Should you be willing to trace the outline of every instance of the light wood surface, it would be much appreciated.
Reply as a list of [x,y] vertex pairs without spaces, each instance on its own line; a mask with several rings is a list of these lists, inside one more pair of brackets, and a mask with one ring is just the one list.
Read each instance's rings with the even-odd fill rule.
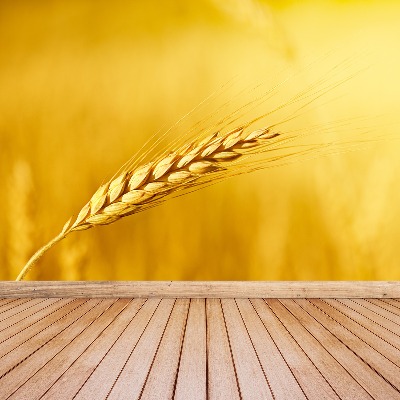
[[174,299],[170,298],[126,299],[103,298],[87,299],[25,299],[18,300],[0,299],[0,399],[62,399],[197,399],[202,400],[245,399],[316,399],[400,399],[400,301],[393,299],[262,299],[231,298],[227,299]]
[[62,297],[85,298],[392,298],[400,298],[400,281],[266,281],[116,281],[103,281],[99,282],[85,281],[68,282],[52,281],[28,281],[24,282],[4,281],[0,283],[0,298],[58,298]]
[[206,346],[206,320],[205,299],[191,299],[189,311],[186,326],[176,384],[174,399],[181,400],[191,399],[192,400],[200,400],[206,398],[207,388],[207,384],[206,361],[207,357]]
[[207,315],[207,355],[208,373],[207,377],[208,383],[208,390],[209,398],[216,399],[223,399],[240,400],[239,388],[236,371],[234,365],[223,313],[220,299],[206,299]]
[[381,399],[400,400],[400,313],[399,282],[47,282],[2,282],[0,299],[0,400],[53,399],[61,400],[80,399],[121,399],[260,400]]

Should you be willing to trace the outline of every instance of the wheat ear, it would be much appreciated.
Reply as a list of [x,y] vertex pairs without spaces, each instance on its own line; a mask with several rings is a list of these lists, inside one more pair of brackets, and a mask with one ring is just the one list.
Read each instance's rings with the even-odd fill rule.
[[43,254],[58,242],[74,231],[89,229],[94,226],[109,224],[129,215],[142,211],[158,204],[169,194],[221,179],[238,160],[247,154],[260,152],[273,143],[272,139],[281,134],[270,131],[269,127],[247,132],[244,125],[225,134],[215,133],[199,142],[192,142],[173,152],[164,154],[155,160],[131,170],[127,170],[103,185],[97,190],[90,200],[81,210],[75,219],[70,219],[64,226],[60,234],[36,252],[21,271],[16,280],[22,280]]

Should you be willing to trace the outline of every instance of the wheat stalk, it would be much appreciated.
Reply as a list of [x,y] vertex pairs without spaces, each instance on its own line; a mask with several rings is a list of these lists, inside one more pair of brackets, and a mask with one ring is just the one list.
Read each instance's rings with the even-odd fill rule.
[[[188,192],[222,180],[229,177],[269,167],[287,164],[286,158],[292,162],[305,159],[304,155],[309,155],[313,158],[323,155],[342,153],[359,149],[361,144],[372,143],[376,140],[354,139],[347,141],[310,144],[296,147],[285,146],[288,142],[317,133],[335,131],[340,126],[316,126],[294,131],[277,132],[276,127],[298,117],[301,110],[351,78],[351,76],[343,80],[335,80],[331,83],[324,79],[317,80],[306,89],[297,93],[286,102],[275,108],[245,123],[239,123],[248,112],[264,104],[277,87],[239,108],[234,113],[225,113],[225,108],[229,102],[223,105],[209,116],[211,120],[221,112],[224,116],[214,125],[212,134],[204,138],[210,131],[197,132],[201,129],[201,121],[192,128],[186,135],[194,134],[195,139],[175,149],[171,146],[171,151],[163,151],[149,162],[144,163],[145,157],[161,143],[169,131],[157,139],[146,153],[139,155],[134,165],[131,161],[124,165],[118,173],[106,183],[101,185],[84,207],[80,211],[76,217],[69,220],[58,235],[34,254],[21,271],[16,279],[21,281],[44,253],[72,232],[91,228],[98,225],[107,225],[129,215],[137,213],[158,205],[166,199],[168,195],[177,195],[182,191]],[[255,123],[288,106],[298,104],[300,106],[284,120],[260,129],[251,128]],[[255,154],[265,155],[260,159],[246,160]],[[225,133],[224,130],[236,125],[236,128]],[[272,150],[284,151],[273,156]]]
[[225,134],[215,133],[200,141],[187,144],[176,151],[165,153],[153,161],[137,167],[131,170],[125,170],[98,189],[89,201],[80,211],[75,219],[71,218],[56,237],[36,252],[21,271],[16,280],[22,280],[33,266],[45,252],[73,231],[85,230],[95,226],[109,224],[129,215],[139,212],[158,204],[168,195],[183,190],[208,183],[228,175],[229,168],[244,156],[256,152],[264,151],[280,133],[272,132],[270,128],[264,128],[247,132],[247,126],[242,126]]

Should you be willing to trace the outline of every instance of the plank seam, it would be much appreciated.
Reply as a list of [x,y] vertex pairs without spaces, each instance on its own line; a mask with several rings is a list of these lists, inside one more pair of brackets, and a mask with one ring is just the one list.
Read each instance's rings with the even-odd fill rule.
[[[368,394],[372,397],[372,394],[368,392],[368,390],[349,372],[347,368],[344,367],[340,361],[336,359],[336,358],[322,343],[307,327],[306,324],[302,323],[300,319],[296,318],[296,317],[292,312],[291,310],[287,308],[287,306],[281,302],[280,302],[282,305],[298,322],[319,344],[332,358],[337,364],[341,366],[343,370],[347,373],[349,377],[355,381],[361,389],[362,389]],[[307,314],[319,324],[324,330],[337,339],[334,335],[313,316],[307,312],[308,311],[301,307],[301,305],[296,302],[295,304],[296,304]]]
[[[84,355],[88,348],[92,346],[96,341],[103,333],[116,319],[126,308],[129,304],[131,304],[132,300],[126,304],[121,310],[111,321],[111,322],[106,325],[104,329],[101,330],[98,334],[87,346],[82,352],[71,364],[68,368],[68,369],[64,371],[42,395],[42,397],[46,395],[51,389],[54,385],[56,385],[59,381],[72,366]],[[117,302],[113,303],[114,304]]]
[[[7,305],[9,305],[9,304],[18,300],[18,298],[2,298],[1,300],[0,309]],[[4,312],[6,311],[1,311],[0,314]],[[28,301],[31,300],[30,298]],[[11,308],[12,310],[12,307]]]
[[[86,300],[86,301],[80,304],[76,307],[64,314],[62,316],[31,336],[27,339],[22,342],[17,346],[10,350],[6,353],[1,356],[0,359],[4,357],[13,351],[18,347],[30,340],[34,337],[43,332],[51,326],[65,317],[78,308],[85,304],[88,300]],[[23,329],[20,330],[1,342],[0,341],[0,345],[7,341],[19,334],[25,330],[30,328],[39,322],[56,312],[69,305],[77,301],[73,300],[71,300],[71,301],[63,305],[55,310],[49,314],[47,314],[40,319],[34,322],[33,324],[29,325]]]
[[[96,316],[82,331],[78,333],[78,335],[70,339],[70,341],[63,346],[60,350],[49,359],[34,373],[12,393],[8,396],[11,397],[15,393],[23,386],[33,377],[37,374],[50,362],[56,357],[68,346],[84,332],[95,322],[97,318],[101,317],[116,301],[115,301],[107,307]],[[70,325],[66,329],[71,326],[83,317],[93,310],[102,303],[104,302],[104,298],[96,304],[90,309],[83,314]],[[46,345],[57,336],[56,334],[50,341],[46,343]],[[41,397],[44,395],[42,393]]]
[[[0,330],[0,332],[2,332],[7,329],[11,328],[11,327],[16,325],[28,318],[29,318],[38,313],[44,310],[47,306],[46,306],[42,308],[31,314],[30,314],[23,318],[7,326]],[[43,301],[42,301],[18,312],[14,314],[7,317],[0,321],[2,323],[8,319],[18,315],[19,314],[33,307],[38,304],[40,304],[49,299],[43,299]],[[49,306],[53,304],[55,303],[50,303]]]
[[[44,319],[56,312],[60,310],[64,307],[77,301],[77,299],[71,299],[69,302],[57,308],[50,313],[45,315],[36,321],[30,324],[24,328],[16,332],[10,336],[0,342],[0,344],[2,344],[8,340],[19,334],[25,330],[30,328]],[[61,301],[63,299],[59,299],[54,303],[52,303],[42,309],[42,311],[54,304]],[[25,343],[25,342],[26,341],[22,342]],[[64,314],[67,315],[69,314]],[[4,356],[0,357],[1,358]]]
[[293,336],[280,319],[276,314],[272,307],[269,305],[267,301],[266,302],[267,306],[268,306],[277,319],[293,340],[305,355],[321,376],[339,399],[340,399],[340,397],[336,391],[332,386],[330,383],[311,359],[299,343]]
[[[400,349],[395,346],[366,327],[359,323],[351,317],[347,315],[335,307],[325,301],[321,299],[321,301],[322,301],[334,310],[338,312],[344,316],[349,319],[362,328],[366,330],[387,344],[395,349],[400,352]],[[333,317],[331,318],[333,319],[347,330],[352,333],[356,336],[367,345],[376,351],[393,364],[397,367],[399,368],[399,366],[384,355],[380,350],[376,349],[362,338],[344,325],[339,322]]]
[[[380,323],[376,321],[375,321],[363,313],[359,311],[355,310],[351,307],[338,299],[337,301],[341,304],[349,309],[349,310],[354,311],[354,313],[358,314],[367,319],[373,323],[377,325],[384,330],[388,331],[389,332],[398,337],[400,337],[397,333],[386,327]],[[364,307],[367,311],[370,311],[374,313],[384,319],[397,325],[396,323],[385,317],[375,312],[374,311]],[[360,323],[356,321],[355,321],[365,328],[370,330]],[[400,350],[396,346],[392,345],[394,347],[398,350]],[[378,334],[374,333],[376,336],[380,338]],[[383,341],[387,342],[385,339],[381,338]],[[362,307],[361,303],[360,306]]]
[[208,330],[207,309],[207,299],[205,299],[204,304],[204,308],[205,308],[204,312],[205,322],[205,331],[206,335],[205,339],[206,355],[206,395],[207,399],[210,397],[209,392],[210,388],[209,387],[209,358],[208,360],[209,353],[209,349]]
[[[383,376],[372,366],[361,357],[352,349],[338,337],[331,332],[326,326],[311,314],[300,304],[296,302],[304,311],[306,313],[324,328],[330,334],[335,338],[352,353],[363,363],[375,373],[379,376],[394,389],[397,391],[397,389]],[[372,397],[372,394],[363,386],[363,387]]]
[[248,328],[245,322],[242,314],[238,306],[236,299],[234,299],[236,307],[237,307],[238,311],[243,323],[252,346],[257,358],[260,367],[262,371],[271,394],[273,400],[277,400],[271,386],[268,378],[262,365],[257,351],[255,347],[252,339],[248,330]]
[[[11,307],[6,307],[6,309],[0,312],[0,314],[2,314],[15,308],[22,304],[27,303],[33,299],[29,298],[24,302],[19,303],[16,305],[11,305]],[[2,305],[2,307],[6,305],[10,305],[11,303],[18,302],[18,300],[22,300],[22,298],[17,298],[13,299],[4,305]]]
[[226,319],[224,310],[221,299],[219,299],[223,318],[226,332],[229,346],[230,353],[233,365],[235,376],[236,382],[240,400],[243,400],[242,395],[239,383],[236,366],[235,360],[233,356],[233,354],[230,337],[229,334],[226,322]]
[[177,368],[175,373],[173,391],[172,398],[175,398],[176,389],[177,385],[178,378],[182,355],[183,350],[183,346],[185,338],[189,313],[191,305],[191,299],[190,299],[185,321],[185,324],[182,338],[180,346],[179,357]]
[[167,321],[165,325],[162,333],[160,338],[155,352],[154,353],[153,358],[148,371],[139,396],[139,400],[142,398],[142,395],[152,368],[154,364],[154,361],[157,355],[166,330],[172,314],[174,308],[176,303],[176,298],[170,312],[170,313]]
[[[395,298],[385,298],[387,299],[379,298],[374,299],[377,300],[382,300],[383,302],[384,303],[392,306],[396,308],[400,308],[400,302]],[[394,305],[393,302],[397,303],[399,305]]]
[[[396,300],[398,299],[390,298],[392,299],[386,299],[389,300],[384,302],[387,306],[392,307],[397,311],[395,312],[391,312],[397,316],[399,316],[398,311],[396,310],[400,310],[400,302]],[[378,300],[382,300],[384,299],[380,299]],[[377,300],[379,299],[374,299]]]
[[[94,308],[101,302],[99,300],[93,307],[88,310],[83,314],[82,314],[68,325],[61,330],[55,335],[53,336],[34,351],[27,356],[25,357],[16,364],[6,372],[1,375],[0,378],[1,379],[29,358],[36,353],[55,338],[58,336],[65,330],[78,320],[89,312]],[[77,307],[69,312],[69,313],[64,315],[61,319],[65,316],[69,314],[80,307],[87,302],[86,300],[86,302],[81,304]],[[52,324],[48,326],[42,331],[46,329],[53,324]]]
[[[6,320],[15,316],[33,307],[38,304],[40,304],[49,299],[44,298],[43,300],[30,306],[23,309],[0,320],[0,322],[6,321]],[[29,299],[25,304],[29,303],[31,301],[35,299]],[[11,307],[11,311],[13,308],[17,308],[19,305],[12,308]],[[6,312],[10,310],[7,310],[3,312]],[[22,304],[24,304],[23,302]]]
[[136,316],[142,308],[146,302],[148,300],[146,299],[145,299],[142,304],[135,313],[131,319],[120,333],[104,355],[103,356],[97,365],[89,375],[80,387],[73,397],[72,400],[76,398],[76,397],[90,378],[112,349],[118,341],[119,339],[130,325]]
[[[383,379],[390,385],[391,385],[393,389],[400,393],[399,389],[393,385],[393,383],[389,381],[386,377],[382,375],[383,374],[371,365],[371,364],[358,354],[345,343],[338,337],[335,335],[327,328],[322,324],[324,327],[344,345],[352,352],[363,362],[367,365],[378,375]],[[307,298],[306,300],[321,312],[324,313],[327,317],[331,319],[339,325],[346,329],[348,331],[355,336],[358,337],[357,335],[350,331],[341,324],[339,323],[328,314],[324,311],[322,310],[310,301]],[[359,339],[374,350],[375,350],[361,339],[359,338]]]
[[[390,309],[385,308],[381,306],[377,306],[380,308],[396,316],[396,317],[400,317],[400,314],[390,310]],[[385,301],[382,303],[386,304],[386,306],[392,307],[399,310],[400,312],[400,307],[397,306],[391,303]],[[382,299],[376,299],[374,300],[378,300],[382,301]],[[374,304],[369,301],[367,303]],[[390,300],[396,300],[394,299],[387,299]],[[363,299],[366,301],[367,301],[367,299]],[[378,315],[380,315],[379,313]]]
[[[264,323],[260,316],[251,299],[250,300],[251,304],[254,310],[259,318],[270,338],[277,350],[281,356],[284,362],[288,368],[297,384],[307,400],[308,400],[308,397],[293,372],[291,368],[283,354],[277,344],[275,340],[274,340],[267,327]],[[265,299],[263,299],[264,301],[265,303]]]
[[116,384],[122,373],[133,353],[144,333],[149,324],[158,308],[161,302],[161,299],[152,313],[139,337],[134,346],[130,352],[129,356],[128,356],[113,383],[106,396],[105,400],[107,400],[109,397]]

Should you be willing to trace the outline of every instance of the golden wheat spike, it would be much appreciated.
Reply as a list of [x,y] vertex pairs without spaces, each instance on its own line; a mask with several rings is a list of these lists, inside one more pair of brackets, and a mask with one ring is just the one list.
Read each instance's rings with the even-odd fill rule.
[[180,151],[166,154],[156,161],[140,166],[134,170],[125,172],[100,187],[85,206],[80,211],[75,219],[71,218],[64,226],[59,235],[35,253],[22,270],[16,280],[22,280],[37,261],[46,251],[73,231],[88,229],[95,226],[110,224],[126,216],[142,211],[144,207],[156,202],[167,195],[175,192],[195,186],[202,179],[212,180],[212,175],[228,169],[232,163],[244,155],[250,149],[257,147],[265,147],[266,142],[270,141],[279,135],[279,133],[271,133],[268,127],[245,134],[245,129],[240,127],[223,135],[216,133],[197,143],[193,142],[187,145]]

